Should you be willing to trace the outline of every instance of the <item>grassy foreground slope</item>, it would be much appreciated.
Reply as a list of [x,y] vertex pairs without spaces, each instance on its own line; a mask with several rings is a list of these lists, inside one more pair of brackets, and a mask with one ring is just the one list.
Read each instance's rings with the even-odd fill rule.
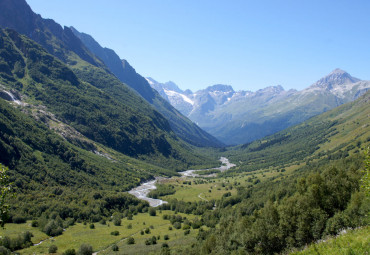
[[352,230],[345,230],[337,236],[327,238],[317,243],[310,245],[302,251],[289,253],[289,254],[293,255],[314,255],[318,254],[333,255],[343,255],[348,254],[359,255],[370,254],[370,227],[368,226],[363,228]]

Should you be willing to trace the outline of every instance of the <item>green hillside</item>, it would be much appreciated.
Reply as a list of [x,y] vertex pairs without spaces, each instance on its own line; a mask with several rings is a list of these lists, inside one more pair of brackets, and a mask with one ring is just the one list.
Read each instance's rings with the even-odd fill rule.
[[225,153],[235,162],[239,162],[239,167],[235,171],[243,172],[256,170],[271,167],[277,167],[284,168],[285,165],[303,161],[309,163],[309,162],[327,158],[337,159],[342,158],[354,153],[359,153],[359,149],[370,143],[370,135],[369,116],[370,112],[369,103],[370,93],[368,92],[357,100],[338,107],[330,111],[312,118],[300,124],[275,134],[248,144],[238,146]]
[[[0,35],[1,50],[0,57],[1,64],[0,81],[6,88],[15,90],[30,104],[43,106],[60,120],[74,128],[89,139],[107,146],[126,155],[141,158],[156,164],[166,162],[169,169],[172,165],[174,169],[184,169],[192,165],[203,164],[205,159],[194,154],[191,148],[176,138],[165,118],[127,88],[120,86],[121,95],[125,92],[125,100],[118,100],[109,94],[79,79],[71,69],[49,54],[39,45],[12,30],[3,30]],[[101,79],[96,78],[96,82],[108,79],[105,84],[109,84],[110,77],[103,74]],[[98,77],[100,68],[93,74]],[[110,88],[114,89],[114,83]]]
[[[231,183],[239,189],[236,195],[223,197],[217,203],[217,209],[202,219],[208,224],[219,225],[202,235],[193,249],[185,250],[182,254],[268,254],[285,253],[296,248],[301,248],[312,242],[338,233],[343,229],[369,225],[370,200],[365,193],[366,187],[360,188],[363,183],[361,179],[365,171],[364,150],[370,146],[370,128],[368,118],[370,111],[369,104],[370,94],[369,92],[357,100],[315,117],[301,124],[255,142],[224,151],[221,155],[228,155],[231,162],[237,162],[238,166],[218,176],[214,182]],[[331,248],[325,248],[328,253]]]

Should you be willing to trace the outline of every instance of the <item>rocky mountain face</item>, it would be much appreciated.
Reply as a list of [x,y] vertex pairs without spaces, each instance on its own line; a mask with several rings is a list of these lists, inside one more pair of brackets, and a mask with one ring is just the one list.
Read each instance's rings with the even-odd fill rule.
[[161,95],[179,110],[205,130],[226,144],[234,144],[247,143],[304,121],[311,117],[334,108],[340,105],[354,100],[367,91],[370,87],[370,81],[362,81],[339,69],[335,70],[302,91],[291,90],[285,91],[282,86],[271,86],[254,92],[250,91],[234,91],[232,87],[227,85],[215,85],[196,92],[186,91],[179,89],[173,90],[169,87],[157,82],[153,78],[148,78],[152,87],[159,91]]
[[93,65],[100,67],[104,67],[104,64],[92,54],[76,36],[72,33],[71,29],[67,27],[63,27],[51,19],[44,19],[39,15],[34,13],[25,0],[0,0],[0,27],[5,28],[10,28],[15,30],[19,33],[23,34],[40,44],[51,54],[57,57],[64,62],[74,62],[69,53],[72,51],[76,54],[83,60]]
[[[84,43],[87,48],[102,60],[113,74],[122,82],[128,85],[138,93],[158,111],[167,118],[173,131],[181,138],[191,144],[198,146],[206,146],[219,147],[224,145],[215,138],[200,128],[183,115],[164,99],[166,94],[162,91],[158,91],[152,88],[149,84],[151,81],[141,76],[126,60],[122,59],[112,50],[107,48],[103,48],[93,37],[87,34],[79,32],[74,27],[70,28],[77,37]],[[169,82],[163,85],[169,91],[182,92],[174,83]]]

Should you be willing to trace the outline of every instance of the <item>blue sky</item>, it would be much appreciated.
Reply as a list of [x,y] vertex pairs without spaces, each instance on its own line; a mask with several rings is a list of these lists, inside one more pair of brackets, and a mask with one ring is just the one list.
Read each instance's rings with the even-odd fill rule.
[[361,0],[285,0],[256,1],[240,0],[146,0],[27,0],[32,9],[46,18],[51,18],[65,26],[73,26],[78,30],[92,35],[102,46],[113,49],[120,57],[128,60],[138,73],[144,76],[149,76],[161,82],[172,80],[181,88],[195,91],[214,84],[231,84],[235,90],[257,90],[268,86],[281,84],[285,89],[295,88],[299,90],[308,86],[338,67],[361,79],[370,80],[370,1]]

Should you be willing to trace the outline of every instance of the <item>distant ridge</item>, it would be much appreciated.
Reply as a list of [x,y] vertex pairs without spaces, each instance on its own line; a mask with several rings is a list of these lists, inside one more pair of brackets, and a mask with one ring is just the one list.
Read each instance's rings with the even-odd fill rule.
[[340,105],[354,100],[365,93],[370,87],[370,82],[353,77],[345,71],[338,68],[302,91],[292,90],[285,91],[281,85],[266,87],[255,92],[249,91],[234,91],[230,85],[216,85],[194,92],[186,92],[172,90],[153,79],[150,85],[159,91],[161,95],[184,114],[212,135],[227,144],[235,144],[246,143],[274,133],[301,122],[311,117],[334,108]]

